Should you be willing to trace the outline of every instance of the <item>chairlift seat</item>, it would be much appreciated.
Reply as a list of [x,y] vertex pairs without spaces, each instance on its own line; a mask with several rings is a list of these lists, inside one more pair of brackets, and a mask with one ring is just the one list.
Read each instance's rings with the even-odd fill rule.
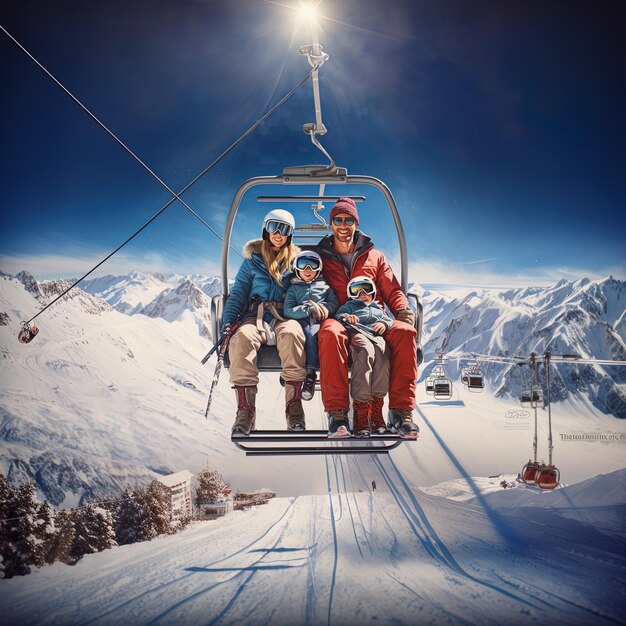
[[[348,176],[344,169],[339,168],[335,174],[318,175],[320,171],[320,166],[296,166],[283,169],[283,176],[257,177],[244,182],[235,193],[227,219],[222,248],[222,294],[213,297],[211,308],[211,327],[214,345],[220,335],[223,306],[228,294],[228,258],[232,228],[241,201],[245,193],[254,186],[283,184],[312,185],[353,184],[373,186],[381,191],[387,202],[396,223],[400,245],[402,273],[400,282],[407,297],[416,312],[414,325],[417,333],[417,346],[416,361],[419,366],[423,360],[423,352],[420,344],[423,318],[423,308],[416,293],[407,292],[408,255],[403,231],[394,199],[386,185],[376,178],[365,176]],[[314,249],[321,238],[327,231],[324,226],[320,224],[301,224],[294,229],[294,239],[303,250]],[[280,360],[276,346],[262,346],[257,355],[257,365],[260,371],[268,371],[273,372],[281,370]],[[333,202],[337,196],[303,196],[285,195],[283,196],[258,196],[257,200],[264,202],[273,201],[302,202],[309,203],[313,200],[322,201],[327,198]],[[365,196],[351,196],[357,201],[365,200]],[[224,361],[225,368],[229,366],[227,355]]]
[[428,395],[433,395],[434,391],[434,382],[435,378],[431,376],[430,376],[426,378],[425,383],[425,390]]
[[435,399],[450,399],[452,396],[452,385],[450,379],[439,378],[434,381],[433,386],[433,394]]

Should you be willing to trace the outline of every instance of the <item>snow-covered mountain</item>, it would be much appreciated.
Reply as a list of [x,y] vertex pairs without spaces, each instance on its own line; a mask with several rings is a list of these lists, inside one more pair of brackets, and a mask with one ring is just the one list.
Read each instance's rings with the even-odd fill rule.
[[[450,355],[471,353],[503,356],[528,355],[533,351],[540,355],[548,350],[555,354],[576,354],[591,358],[626,360],[625,327],[626,283],[610,277],[597,283],[585,278],[575,282],[561,281],[549,288],[532,287],[499,291],[492,290],[474,291],[453,297],[422,290],[421,295],[424,308],[424,343],[426,365],[421,374],[422,378],[430,374],[437,347]],[[553,368],[551,394],[555,402],[580,393],[589,397],[598,408],[617,417],[626,418],[626,368],[595,365],[566,364]],[[528,368],[491,364],[484,367],[490,385],[500,397],[520,395],[522,389],[529,386]],[[450,361],[447,372],[457,378],[461,363]],[[545,383],[544,371],[540,369],[540,382]]]
[[192,317],[201,336],[211,338],[210,325],[210,303],[213,296],[221,292],[221,282],[219,278],[199,275],[183,276],[172,274],[166,275],[155,272],[140,272],[134,271],[127,275],[105,276],[84,281],[81,285],[82,289],[105,300],[117,310],[128,315],[142,314],[154,318],[162,318],[169,322],[180,320],[187,316]]
[[81,289],[105,300],[118,311],[128,314],[132,314],[150,303],[163,291],[177,286],[178,281],[176,276],[153,272],[143,272],[133,271],[127,275],[108,275],[85,280],[80,285]]
[[[185,469],[196,472],[209,465],[220,470],[232,485],[243,490],[267,486],[283,495],[325,492],[323,460],[309,457],[245,458],[228,440],[235,407],[227,371],[223,372],[214,396],[210,420],[203,419],[214,361],[202,367],[199,361],[212,344],[198,329],[197,314],[206,311],[205,295],[197,289],[202,277],[190,277],[162,288],[145,307],[168,318],[123,314],[98,297],[76,288],[36,320],[41,333],[26,346],[17,341],[20,320],[28,319],[70,284],[64,280],[39,283],[24,272],[19,277],[0,276],[0,470],[16,481],[35,479],[41,496],[58,506],[69,507],[80,501],[119,493],[126,484],[146,483],[157,475]],[[492,385],[482,394],[470,394],[458,383],[452,403],[434,403],[418,385],[420,411],[417,420],[423,430],[416,454],[409,443],[393,454],[414,473],[421,486],[458,477],[458,466],[449,462],[449,450],[454,448],[454,458],[473,475],[489,475],[495,472],[517,472],[529,456],[531,433],[503,431],[507,410],[520,404],[505,392],[494,398]],[[514,324],[506,325],[506,315],[524,320],[517,308],[529,309],[545,297],[546,290],[521,290],[503,295],[479,294],[457,299],[425,292],[427,357],[442,340],[444,330],[457,327],[457,334],[448,334],[465,349],[459,328],[465,328],[474,351],[467,316],[477,316],[473,325],[491,323],[499,338],[490,344],[487,329],[479,336],[489,350],[514,352],[524,346]],[[626,432],[626,423],[598,411],[585,394],[569,394],[553,408],[554,432]],[[620,444],[559,445],[558,457],[564,481],[579,480],[601,471],[611,471],[624,465]],[[284,428],[283,393],[275,374],[262,374],[257,401],[257,422],[260,428]],[[318,393],[305,407],[309,428],[326,428],[323,410]],[[617,288],[605,315],[619,319],[620,292]],[[555,318],[568,309],[551,309],[545,299],[541,314]],[[609,356],[600,347],[594,356]],[[570,295],[580,291],[569,283]]]
[[163,291],[151,302],[147,306],[140,308],[135,312],[154,318],[161,318],[171,322],[181,319],[185,315],[191,314],[198,324],[198,329],[201,335],[210,338],[211,299],[190,280],[186,277],[177,287]]
[[[163,301],[162,294],[167,291],[175,291],[183,285],[187,285],[179,293],[191,292],[193,286],[210,298],[221,292],[221,280],[216,277],[208,277],[200,275],[182,276],[175,274],[164,274],[156,272],[145,272],[133,271],[126,275],[108,275],[83,281],[80,285],[81,289],[105,300],[118,311],[131,315],[138,313],[144,313],[148,309],[153,309],[159,306],[153,304],[158,300]],[[197,296],[192,296],[185,305],[181,300],[181,308],[185,307],[191,310],[197,305]]]

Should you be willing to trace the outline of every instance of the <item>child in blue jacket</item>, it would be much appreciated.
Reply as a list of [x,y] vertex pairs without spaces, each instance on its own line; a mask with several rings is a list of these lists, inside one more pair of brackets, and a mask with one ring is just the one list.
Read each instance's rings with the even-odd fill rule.
[[322,266],[322,258],[314,251],[303,251],[296,256],[293,263],[293,268],[295,276],[286,292],[283,313],[284,317],[299,320],[304,330],[305,338],[306,368],[307,372],[302,391],[302,400],[309,400],[313,397],[316,378],[316,371],[319,367],[317,334],[319,330],[321,321],[334,314],[338,307],[337,297],[321,276]]
[[393,320],[382,310],[375,300],[376,286],[370,278],[363,276],[356,276],[348,284],[347,289],[348,301],[337,310],[335,317],[346,324],[350,330],[350,346],[352,357],[351,386],[350,390],[353,401],[353,431],[355,435],[366,436],[386,433],[386,427],[382,412],[384,397],[387,393],[389,381],[389,357],[386,351],[386,343],[382,336],[393,324]]

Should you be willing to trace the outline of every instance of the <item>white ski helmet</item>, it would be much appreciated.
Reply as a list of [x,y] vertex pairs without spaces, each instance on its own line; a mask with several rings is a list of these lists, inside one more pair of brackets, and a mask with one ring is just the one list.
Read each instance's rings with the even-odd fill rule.
[[[263,223],[263,239],[267,239],[269,235],[269,230],[267,226],[272,222],[277,222],[281,224],[285,224],[289,226],[289,232],[286,236],[292,237],[291,236],[295,227],[295,219],[291,213],[283,209],[274,209],[266,214]],[[271,232],[276,232],[275,230]]]
[[317,277],[321,273],[323,265],[322,259],[317,252],[310,250],[303,250],[293,259],[293,270],[299,277],[299,271],[306,269],[306,267],[317,273]]
[[357,299],[361,290],[370,295],[375,299],[376,295],[376,286],[372,279],[366,276],[356,276],[349,281],[346,289],[346,293],[349,299]]

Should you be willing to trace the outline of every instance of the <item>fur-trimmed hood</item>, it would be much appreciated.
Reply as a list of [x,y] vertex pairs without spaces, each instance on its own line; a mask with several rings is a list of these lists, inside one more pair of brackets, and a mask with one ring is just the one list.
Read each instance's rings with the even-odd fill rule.
[[243,254],[244,258],[249,259],[251,258],[253,254],[261,254],[263,239],[259,238],[248,241],[243,248]]

